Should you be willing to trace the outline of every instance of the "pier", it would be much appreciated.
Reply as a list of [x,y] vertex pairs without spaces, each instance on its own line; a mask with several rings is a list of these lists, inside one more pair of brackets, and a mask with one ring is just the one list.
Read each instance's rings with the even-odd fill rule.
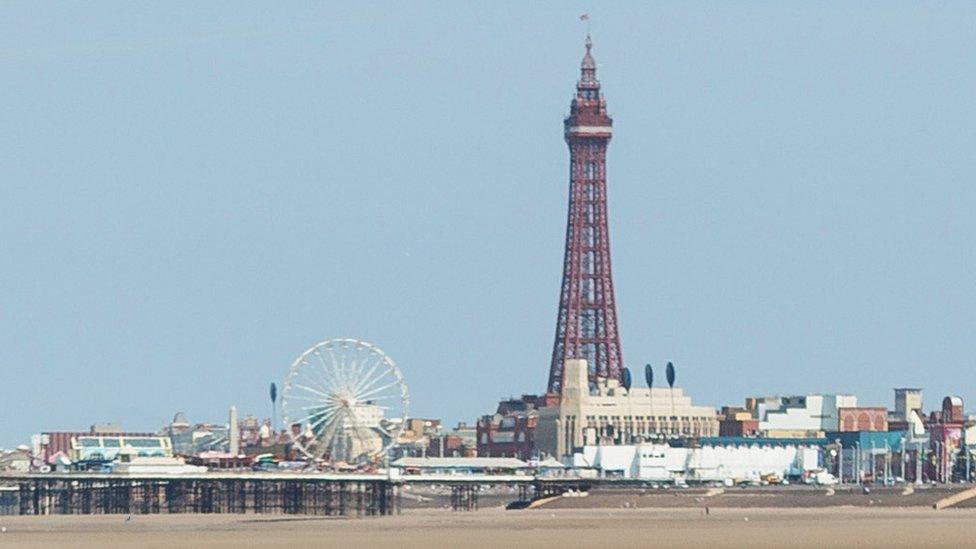
[[40,474],[0,478],[9,485],[4,495],[6,505],[17,510],[10,514],[31,515],[80,514],[215,514],[225,513],[305,515],[360,517],[389,515],[399,513],[399,485],[380,475],[349,475],[213,474],[158,476],[126,476],[107,474]]
[[456,511],[473,511],[478,509],[478,495],[482,488],[501,485],[518,487],[518,500],[555,495],[568,490],[586,490],[593,482],[576,479],[545,479],[529,475],[422,475],[394,478],[380,474],[206,473],[188,475],[134,475],[75,473],[48,473],[42,474],[0,475],[0,514],[36,515],[149,514],[265,514],[367,517],[400,514],[402,488],[405,484],[445,486],[451,490],[451,508]]

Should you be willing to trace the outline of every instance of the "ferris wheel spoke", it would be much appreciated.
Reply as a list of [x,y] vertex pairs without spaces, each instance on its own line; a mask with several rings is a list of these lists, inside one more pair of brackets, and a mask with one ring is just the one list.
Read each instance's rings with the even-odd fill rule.
[[352,430],[357,438],[359,439],[363,446],[363,450],[367,451],[370,446],[369,442],[366,441],[361,430],[366,429],[364,426],[362,426],[355,414],[352,410],[348,410],[347,413],[353,424]]
[[357,385],[362,378],[363,372],[372,359],[372,352],[368,349],[359,348],[351,365],[350,378],[350,390],[354,392]]
[[331,372],[335,373],[339,369],[339,365],[334,350],[331,346],[325,349],[329,355],[329,359],[332,364]]
[[[330,394],[329,384],[324,380],[312,375],[312,372],[307,372],[300,381],[307,383],[317,389],[327,394]],[[310,368],[314,366],[309,364]]]
[[392,433],[381,425],[377,425],[377,427],[376,428],[389,437],[393,438],[394,437],[393,433]]
[[358,356],[358,350],[354,346],[352,349],[348,343],[342,347],[342,359],[340,363],[341,366],[342,378],[344,382],[344,389],[348,390],[352,381],[352,371],[355,365],[356,359]]
[[383,370],[373,375],[372,379],[364,380],[357,389],[356,394],[363,394],[366,390],[370,389],[379,382],[389,378],[389,370]]
[[311,419],[319,416],[320,414],[316,413],[312,413],[304,416],[300,418],[292,419],[289,418],[292,424],[302,424],[307,421]]
[[304,403],[311,403],[310,408],[312,405],[320,407],[332,403],[331,399],[308,393],[302,393],[304,394],[290,395],[286,401],[283,401],[283,405],[289,408],[293,406],[298,406]]
[[325,401],[320,397],[313,397],[302,395],[292,395],[287,398],[287,400],[283,400],[283,406],[286,406],[288,402],[294,400],[298,400],[311,402],[318,403],[319,406],[323,405],[323,402],[327,402],[331,401],[331,399],[326,399]]
[[337,422],[333,421],[326,425],[325,429],[323,429],[323,435],[316,440],[320,447],[317,453],[319,458],[321,458],[327,451],[334,460],[335,455],[332,451],[333,442],[338,432],[339,428]]
[[317,402],[321,403],[322,399],[318,397],[314,398],[308,396],[302,395],[290,395],[286,397],[288,398],[282,400],[282,406],[287,407],[292,401],[299,400],[313,402]]
[[327,392],[330,384],[327,378],[317,376],[318,368],[311,362],[306,359],[303,359],[298,366],[304,366],[295,377],[297,377],[299,381],[306,381],[313,384],[321,390]]
[[339,357],[330,374],[335,378],[336,389],[344,391],[348,383],[345,371],[345,357]]
[[348,383],[345,379],[343,369],[342,361],[337,358],[334,350],[331,347],[327,349],[332,364],[332,368],[330,372],[336,380],[336,386],[339,388],[344,389]]
[[320,396],[324,398],[331,398],[331,395],[313,388],[300,384],[294,384],[295,387],[299,388]]
[[376,354],[372,348],[360,344],[357,348],[356,355],[359,369],[355,372],[357,376],[361,374],[367,363],[373,359]]
[[373,389],[368,392],[358,395],[357,396],[357,400],[366,400],[369,395],[375,394],[394,386],[399,385],[399,381],[396,380],[385,385]]
[[[382,360],[375,364],[361,377],[356,386],[354,390],[355,393],[359,393],[366,388],[373,382],[377,369],[383,362]],[[382,377],[382,371],[379,375],[379,377]]]
[[399,396],[389,395],[380,395],[382,396],[369,397],[364,400],[370,403],[377,401],[388,400],[399,400],[400,398]]
[[346,391],[351,392],[354,385],[354,371],[357,367],[357,362],[356,357],[353,357],[344,362],[344,376],[345,384],[343,388]]
[[299,406],[298,410],[310,410],[314,408],[330,408],[343,405],[342,403],[333,398],[328,398],[324,399],[318,398],[308,398],[295,396],[297,397],[291,397],[297,400],[302,400],[314,403],[304,406]]
[[[323,460],[325,456],[326,452],[325,448],[318,444],[315,445],[308,449],[313,451],[309,453],[314,460]],[[309,454],[307,450],[305,454]]]
[[350,388],[351,392],[355,392],[355,388],[361,378],[363,368],[369,357],[368,356],[358,360],[351,361],[350,382]]
[[324,404],[321,403],[316,405],[303,406],[298,409],[304,410],[315,409],[322,409],[329,410],[342,405],[339,403],[330,401]]
[[320,413],[315,413],[309,414],[299,419],[294,420],[292,423],[296,423],[301,424],[305,422],[305,421],[314,420],[313,422],[309,424],[309,427],[313,427],[322,421],[320,420],[334,414],[335,409],[331,409]]
[[[313,354],[316,358],[321,366],[321,369],[316,371],[317,373],[321,375],[322,379],[326,384],[330,383],[330,379],[329,378],[332,371],[326,364],[325,361],[317,349]],[[334,379],[331,381],[335,381]]]
[[303,406],[298,409],[303,410],[316,410],[308,414],[313,416],[318,415],[325,413],[331,412],[337,408],[341,407],[341,403],[327,402],[315,405]]
[[316,352],[315,355],[321,365],[321,369],[314,370],[316,374],[322,382],[322,383],[328,387],[339,388],[341,384],[338,378],[334,367],[332,368],[326,365],[325,361],[320,353]]
[[[359,387],[363,380],[371,376],[373,372],[384,360],[384,355],[367,355],[361,362],[359,368],[356,373],[357,385],[354,391],[358,391]],[[366,365],[372,362],[372,364],[368,369]]]
[[[370,382],[380,365],[386,362],[385,357],[381,356],[379,360],[374,364],[372,366],[365,375],[362,376],[354,392],[358,392],[366,388],[366,384]],[[380,375],[382,376],[382,372]]]
[[324,414],[317,420],[310,424],[310,428],[314,431],[315,427],[316,428],[325,421],[333,418],[339,409],[335,409],[326,414]]

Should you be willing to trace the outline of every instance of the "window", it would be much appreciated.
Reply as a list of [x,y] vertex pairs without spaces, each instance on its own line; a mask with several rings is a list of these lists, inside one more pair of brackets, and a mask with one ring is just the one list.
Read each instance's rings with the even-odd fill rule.
[[134,438],[132,439],[126,439],[126,444],[130,445],[134,447],[160,447],[163,445],[159,439],[143,438]]

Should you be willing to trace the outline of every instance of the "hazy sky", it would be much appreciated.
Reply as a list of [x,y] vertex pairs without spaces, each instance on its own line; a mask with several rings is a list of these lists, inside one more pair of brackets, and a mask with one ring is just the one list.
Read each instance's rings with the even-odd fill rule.
[[268,417],[267,384],[282,380],[292,359],[318,340],[347,335],[376,343],[398,361],[409,383],[414,414],[469,421],[493,410],[499,397],[545,390],[558,299],[568,186],[568,154],[561,134],[584,47],[579,13],[591,11],[594,52],[615,128],[608,159],[611,235],[624,362],[631,367],[675,361],[679,382],[702,405],[736,404],[752,394],[853,391],[863,404],[892,405],[892,386],[924,386],[928,408],[949,392],[965,397],[974,411],[976,175],[976,7],[971,3],[748,3],[675,1],[640,8],[531,3],[425,4],[223,3],[4,3],[0,10],[0,279],[0,445],[11,446],[42,430],[83,429],[95,422],[116,421],[129,429],[156,429],[183,410],[191,421],[225,421],[229,405]]

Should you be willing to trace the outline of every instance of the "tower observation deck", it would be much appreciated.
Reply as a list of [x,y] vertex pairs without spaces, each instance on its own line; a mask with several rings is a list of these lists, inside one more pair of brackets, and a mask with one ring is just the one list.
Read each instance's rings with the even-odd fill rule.
[[563,272],[556,331],[548,384],[548,393],[559,394],[562,388],[564,364],[567,359],[586,359],[591,383],[598,377],[619,378],[623,367],[612,276],[607,210],[606,165],[606,149],[612,135],[612,120],[608,114],[596,75],[596,64],[591,52],[592,42],[588,34],[585,44],[586,51],[581,64],[581,74],[568,116],[564,122],[564,136],[570,151],[570,192]]

